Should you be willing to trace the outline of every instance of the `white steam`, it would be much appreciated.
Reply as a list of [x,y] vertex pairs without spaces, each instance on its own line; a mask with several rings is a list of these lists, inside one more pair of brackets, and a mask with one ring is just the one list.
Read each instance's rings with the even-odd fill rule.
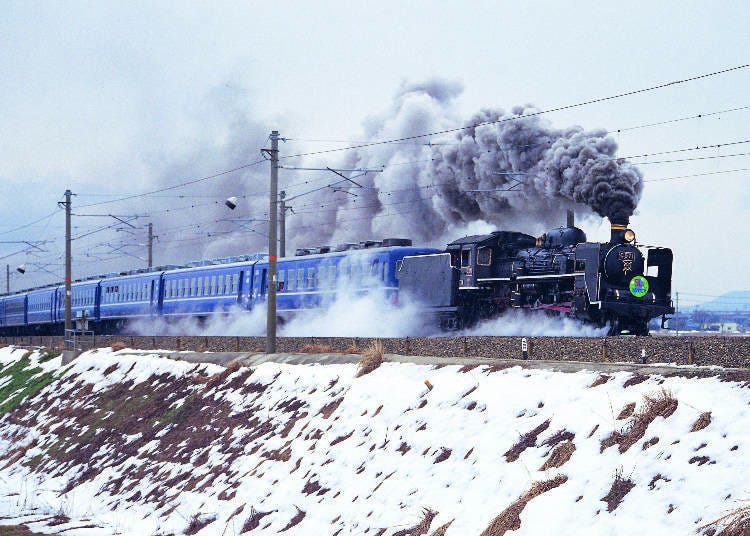
[[472,336],[527,336],[531,337],[550,336],[583,337],[602,337],[606,335],[609,328],[606,326],[601,328],[584,323],[580,320],[559,316],[548,316],[541,312],[532,312],[514,309],[507,311],[498,317],[479,323],[476,327],[464,331],[461,335]]

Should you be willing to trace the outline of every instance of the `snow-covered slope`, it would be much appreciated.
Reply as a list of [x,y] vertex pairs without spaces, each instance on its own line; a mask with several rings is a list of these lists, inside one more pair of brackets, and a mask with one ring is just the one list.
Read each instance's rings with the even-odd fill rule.
[[[564,373],[516,368],[387,364],[357,379],[355,365],[261,365],[254,369],[191,364],[144,356],[122,355],[106,349],[85,353],[63,372],[57,359],[42,364],[30,378],[46,377],[52,383],[29,395],[0,418],[0,515],[4,524],[25,523],[36,531],[72,535],[234,534],[375,535],[497,535],[516,527],[514,534],[692,534],[749,499],[750,397],[748,382],[635,375],[623,372],[604,377],[595,372]],[[7,400],[10,365],[20,363],[24,350],[0,349],[0,396]],[[27,356],[26,371],[37,366],[38,354]]]

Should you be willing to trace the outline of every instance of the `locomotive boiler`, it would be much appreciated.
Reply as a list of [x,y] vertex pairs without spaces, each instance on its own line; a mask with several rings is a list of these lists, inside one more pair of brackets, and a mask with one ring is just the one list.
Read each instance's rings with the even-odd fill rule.
[[628,221],[612,221],[610,240],[605,243],[588,242],[585,233],[575,225],[570,211],[567,225],[550,231],[539,237],[513,231],[498,231],[485,235],[468,236],[451,242],[442,254],[403,258],[397,275],[402,298],[415,300],[436,316],[444,329],[458,329],[497,315],[511,308],[534,310],[573,317],[601,326],[609,326],[609,334],[648,335],[651,318],[662,317],[662,325],[673,310],[671,298],[672,251],[667,248],[640,246],[633,231],[627,227]]

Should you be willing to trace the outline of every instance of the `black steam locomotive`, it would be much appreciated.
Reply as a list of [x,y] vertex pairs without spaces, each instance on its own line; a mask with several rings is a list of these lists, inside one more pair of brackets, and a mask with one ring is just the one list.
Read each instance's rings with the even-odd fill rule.
[[539,310],[581,319],[603,327],[608,325],[610,334],[649,335],[649,320],[661,316],[663,328],[668,314],[675,313],[671,300],[672,251],[667,248],[637,246],[635,232],[627,228],[627,221],[612,222],[610,242],[604,243],[587,243],[585,233],[575,225],[569,212],[567,225],[537,237],[518,232],[497,231],[487,235],[468,236],[448,244],[445,253],[404,257],[397,273],[401,296],[419,301],[438,317],[442,328],[452,330],[470,326],[480,320],[493,317],[511,308]]

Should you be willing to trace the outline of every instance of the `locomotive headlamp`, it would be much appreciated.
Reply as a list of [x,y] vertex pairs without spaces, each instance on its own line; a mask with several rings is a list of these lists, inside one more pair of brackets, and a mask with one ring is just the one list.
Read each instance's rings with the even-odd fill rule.
[[624,235],[624,240],[628,242],[634,242],[636,237],[634,231],[630,229],[626,229]]

